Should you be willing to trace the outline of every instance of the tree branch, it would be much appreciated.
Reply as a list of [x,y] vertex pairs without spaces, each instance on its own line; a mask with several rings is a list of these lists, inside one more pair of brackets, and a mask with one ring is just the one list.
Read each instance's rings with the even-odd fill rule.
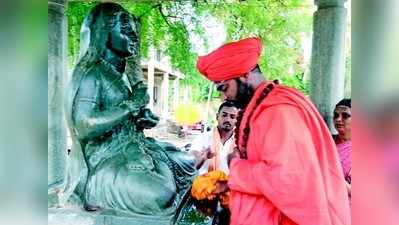
[[286,9],[287,5],[284,1],[285,0],[276,0],[279,4],[280,2],[280,5],[285,7]]
[[160,3],[153,5],[151,8],[139,16],[138,17],[139,19],[144,16],[146,15],[154,9],[154,8],[161,7],[162,4]]
[[238,27],[240,28],[236,30],[240,31],[243,30],[243,24],[239,19],[237,15],[233,15],[234,19],[234,22],[237,26]]
[[178,16],[172,15],[165,15],[165,17],[169,18],[173,18],[183,20],[183,18]]
[[162,9],[162,5],[161,5],[157,7],[159,8],[158,9],[162,17],[167,25],[168,25],[171,29],[172,25],[168,19],[168,18],[172,18],[179,19],[183,24],[184,32],[188,34],[188,32],[185,26],[184,25],[183,18],[175,15],[169,15],[165,14],[163,10]]
[[162,5],[159,5],[158,8],[159,11],[166,24],[170,27],[172,27],[168,20],[166,15],[163,13],[162,9]]

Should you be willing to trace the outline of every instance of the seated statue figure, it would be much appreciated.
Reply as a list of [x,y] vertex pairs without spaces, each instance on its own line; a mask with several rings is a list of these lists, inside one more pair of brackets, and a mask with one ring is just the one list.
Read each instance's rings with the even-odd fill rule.
[[194,168],[195,160],[191,155],[181,151],[171,144],[157,141],[144,135],[143,130],[155,127],[159,119],[146,106],[149,101],[146,85],[139,79],[134,79],[130,77],[140,77],[140,74],[125,74],[127,58],[139,60],[139,21],[119,5],[114,3],[103,3],[94,7],[83,22],[81,33],[81,57],[73,73],[66,97],[66,115],[72,138],[77,141],[82,150],[84,159],[88,170],[83,186],[82,197],[86,209],[91,211],[96,210],[115,210],[134,215],[157,216],[174,216],[181,204],[183,197],[190,187],[192,180],[196,173]]

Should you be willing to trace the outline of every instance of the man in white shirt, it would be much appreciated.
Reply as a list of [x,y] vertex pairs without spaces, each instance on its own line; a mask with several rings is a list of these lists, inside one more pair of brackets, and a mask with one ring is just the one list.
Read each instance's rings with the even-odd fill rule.
[[201,175],[214,170],[220,170],[229,175],[229,170],[227,162],[227,155],[232,152],[234,147],[235,147],[234,132],[237,121],[238,109],[235,103],[231,101],[225,101],[220,106],[217,113],[217,118],[218,126],[208,131],[206,131],[195,138],[193,142],[190,151],[197,157],[197,169],[199,169],[199,174]]

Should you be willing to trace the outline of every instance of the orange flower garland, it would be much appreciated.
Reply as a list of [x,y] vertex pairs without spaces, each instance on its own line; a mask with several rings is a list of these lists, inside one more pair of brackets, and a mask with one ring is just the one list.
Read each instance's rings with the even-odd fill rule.
[[226,181],[227,183],[228,177],[224,172],[223,172],[219,170],[215,170],[203,175],[199,176],[194,180],[191,191],[191,195],[194,199],[199,200],[214,200],[215,198],[219,198],[220,202],[221,203],[223,207],[228,208],[229,191],[225,192],[218,195],[215,192],[217,187],[217,183],[220,181]]

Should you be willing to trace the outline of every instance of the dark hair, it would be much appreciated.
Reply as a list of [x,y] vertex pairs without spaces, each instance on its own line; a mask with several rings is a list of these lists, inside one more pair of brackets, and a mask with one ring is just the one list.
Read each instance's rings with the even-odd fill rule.
[[256,64],[256,66],[250,71],[259,72],[257,73],[262,73],[262,72],[258,64]]
[[349,98],[345,98],[343,99],[337,103],[335,107],[341,106],[345,106],[351,108],[351,99]]
[[217,113],[219,113],[223,107],[234,107],[238,109],[240,107],[238,107],[236,102],[234,101],[226,100],[228,101],[223,102],[219,107]]

